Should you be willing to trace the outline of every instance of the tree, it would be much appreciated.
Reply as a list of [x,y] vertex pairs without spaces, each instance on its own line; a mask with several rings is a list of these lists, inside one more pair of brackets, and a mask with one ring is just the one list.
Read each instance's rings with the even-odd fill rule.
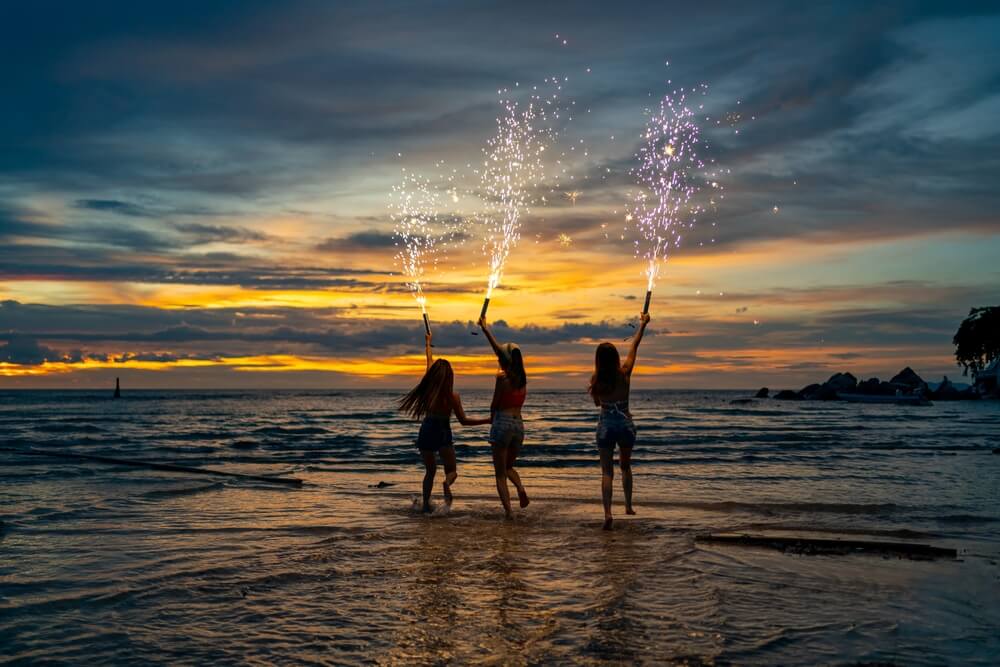
[[971,308],[969,315],[961,324],[953,339],[956,348],[955,353],[958,364],[964,367],[963,374],[967,374],[970,369],[975,373],[981,371],[1000,356],[1000,306]]

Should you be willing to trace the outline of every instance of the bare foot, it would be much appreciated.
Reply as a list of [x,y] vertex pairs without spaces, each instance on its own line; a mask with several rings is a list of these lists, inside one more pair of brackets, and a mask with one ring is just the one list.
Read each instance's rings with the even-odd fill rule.
[[508,511],[506,512],[505,513],[505,520],[509,521],[513,521],[515,517],[514,516],[512,512]]
[[525,508],[529,505],[530,501],[527,494],[523,489],[518,489],[518,495],[521,508]]
[[428,503],[423,505],[421,512],[425,514],[429,514],[433,513],[434,509],[433,505]]
[[443,491],[446,504],[450,506],[453,501],[453,495],[451,491],[451,486],[457,479],[457,472],[452,472],[447,474],[443,483]]
[[630,506],[626,508],[626,514],[629,515],[636,515],[636,513],[634,509]]
[[605,518],[603,526],[603,530],[608,531],[612,530],[613,526],[613,518],[609,516]]

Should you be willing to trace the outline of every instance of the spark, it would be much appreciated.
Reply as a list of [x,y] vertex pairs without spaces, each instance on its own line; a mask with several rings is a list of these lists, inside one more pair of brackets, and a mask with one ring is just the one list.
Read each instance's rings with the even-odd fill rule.
[[458,202],[457,191],[450,187],[455,175],[441,176],[438,182],[450,186],[442,190],[429,180],[404,170],[401,182],[392,188],[389,205],[391,217],[395,223],[394,237],[398,250],[395,258],[422,313],[427,314],[427,300],[424,290],[426,273],[436,269],[440,260],[444,258],[448,247],[464,238],[463,231],[467,224],[463,216],[443,212],[442,202],[445,194],[449,194],[453,202]]
[[629,171],[639,189],[633,195],[626,221],[636,218],[638,230],[647,243],[643,246],[637,244],[637,253],[642,251],[647,264],[645,272],[648,279],[647,290],[652,290],[663,262],[667,260],[670,250],[680,246],[684,230],[692,228],[704,208],[695,198],[705,183],[716,189],[720,188],[714,172],[706,173],[706,165],[698,154],[701,144],[701,131],[693,112],[687,105],[686,92],[682,89],[663,96],[658,107],[650,110],[646,127],[641,136],[643,143],[635,155],[638,164]]
[[[500,283],[507,258],[519,240],[522,219],[529,211],[544,178],[543,153],[558,133],[552,124],[560,117],[559,97],[557,93],[547,94],[531,94],[527,101],[522,103],[507,97],[500,97],[501,111],[496,120],[498,130],[483,149],[484,159],[483,168],[480,174],[483,197],[483,209],[478,216],[484,232],[484,253],[488,259],[489,273],[486,298],[490,298],[493,291]],[[562,89],[556,77],[544,81],[556,90]],[[546,198],[540,197],[542,204]]]
[[572,238],[563,232],[558,235],[558,241],[562,247],[569,247],[572,243]]
[[577,191],[572,191],[564,193],[566,198],[570,200],[571,203],[574,207],[578,197],[579,197],[581,193]]

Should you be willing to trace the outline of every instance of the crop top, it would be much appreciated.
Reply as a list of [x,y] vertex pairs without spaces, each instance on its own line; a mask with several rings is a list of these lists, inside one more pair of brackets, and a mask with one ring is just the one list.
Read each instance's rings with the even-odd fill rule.
[[495,408],[499,410],[519,408],[524,404],[526,397],[526,386],[519,389],[512,389],[501,394],[498,398]]

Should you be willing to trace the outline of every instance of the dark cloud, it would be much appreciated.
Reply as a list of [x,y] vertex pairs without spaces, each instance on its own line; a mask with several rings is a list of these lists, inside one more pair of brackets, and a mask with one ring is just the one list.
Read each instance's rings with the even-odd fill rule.
[[30,337],[17,335],[8,335],[6,344],[0,346],[0,362],[22,365],[35,366],[40,365],[48,361],[58,361],[62,359],[62,355],[51,349],[38,343],[38,341]]
[[[127,344],[137,347],[166,347],[174,353],[183,348],[209,343],[214,347],[224,343],[245,346],[231,352],[260,354],[273,353],[299,346],[324,354],[354,355],[377,351],[409,351],[422,344],[422,325],[420,320],[376,320],[338,317],[337,311],[284,308],[258,310],[208,309],[165,310],[138,306],[43,306],[0,301],[0,319],[7,329],[0,338],[22,351],[17,358],[31,358],[23,341],[61,342],[86,349],[109,345]],[[588,323],[568,323],[551,327],[532,325],[512,327],[502,320],[493,324],[495,333],[502,341],[514,341],[524,346],[546,347],[595,340],[614,339],[631,330],[620,324],[606,322]],[[470,350],[484,347],[485,339],[469,334],[478,330],[472,322],[434,323],[435,343],[442,349]],[[33,351],[51,360],[65,357],[45,348],[45,353]],[[77,351],[72,356],[78,360],[89,353]]]
[[266,234],[243,227],[236,227],[217,225],[211,225],[199,223],[180,223],[173,225],[175,229],[185,234],[189,244],[194,245],[219,242],[236,243],[263,241],[269,239]]
[[392,233],[365,230],[365,231],[357,232],[341,238],[329,238],[317,245],[316,249],[322,252],[342,252],[356,250],[366,251],[371,250],[388,250],[394,248],[398,242]]
[[93,199],[81,199],[74,202],[77,208],[103,212],[110,212],[122,215],[136,217],[146,217],[150,215],[149,211],[142,207],[131,203],[115,200]]
[[[69,249],[38,244],[0,245],[0,280],[32,280],[115,282],[198,285],[234,285],[249,289],[351,289],[375,291],[388,291],[399,288],[395,284],[372,279],[385,273],[376,270],[359,268],[308,266],[292,266],[261,263],[259,258],[236,255],[229,253],[181,254],[140,263],[138,258],[111,247],[86,246]],[[5,228],[0,216],[0,239]]]

